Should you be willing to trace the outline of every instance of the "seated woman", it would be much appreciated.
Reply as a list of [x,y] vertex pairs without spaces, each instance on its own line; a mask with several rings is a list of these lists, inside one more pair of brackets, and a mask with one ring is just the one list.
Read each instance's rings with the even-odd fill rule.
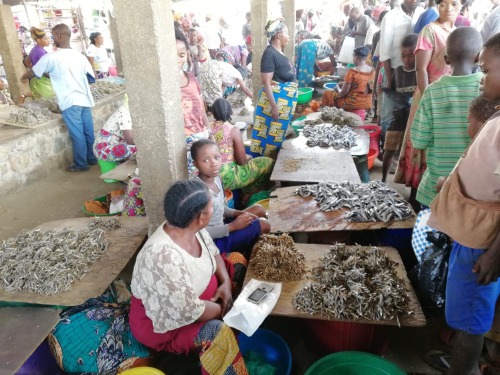
[[166,193],[164,203],[166,220],[147,241],[137,257],[132,276],[131,286],[132,294],[129,320],[132,333],[139,342],[157,351],[164,351],[181,354],[197,351],[200,356],[202,374],[244,374],[248,373],[233,332],[221,319],[232,308],[231,280],[224,260],[205,229],[212,216],[212,201],[206,185],[198,180],[176,181]]
[[108,119],[95,138],[93,149],[94,149],[94,155],[100,160],[115,162],[122,162],[127,160],[138,151],[134,143],[132,131],[132,124],[130,114],[128,107],[128,97],[125,95],[125,103],[118,108]]
[[[225,196],[219,173],[222,163],[222,158],[216,143],[211,140],[204,139],[196,142],[192,145],[191,152],[195,165],[198,169],[199,173],[197,178],[202,181],[208,186],[213,203],[213,215],[208,225],[207,229],[219,249],[223,253],[227,253],[235,251],[243,253],[248,257],[253,246],[261,234],[270,232],[270,223],[264,218],[266,215],[265,209],[260,205],[256,204],[242,211],[230,209],[225,203]],[[229,223],[224,223],[224,219],[228,220],[235,219]]]
[[307,31],[303,30],[297,34],[296,57],[296,70],[298,86],[301,87],[305,87],[312,86],[314,77],[315,70],[320,70],[317,64],[317,61],[322,60],[328,57],[330,60],[330,64],[326,65],[323,64],[323,70],[334,70],[336,66],[336,63],[333,50],[328,43],[316,38]]
[[356,67],[349,70],[346,75],[343,82],[339,83],[335,90],[326,90],[322,97],[322,105],[327,106],[341,108],[347,111],[364,110],[372,109],[372,94],[374,86],[374,69],[366,63],[366,58],[370,50],[366,47],[359,47],[354,50],[354,62]]
[[225,98],[235,90],[237,85],[239,84],[243,91],[248,97],[253,99],[253,94],[244,83],[241,73],[234,67],[230,64],[222,61],[209,59],[201,66],[199,78],[201,86],[202,97],[209,108],[211,107],[215,100],[219,98]]
[[229,122],[233,113],[230,103],[222,98],[216,100],[212,106],[213,115],[215,120],[210,126],[220,151],[222,166],[220,170],[220,175],[224,188],[229,190],[242,189],[245,197],[262,190],[269,181],[274,163],[274,159],[267,157],[259,157],[253,158],[245,153],[245,149],[241,135],[240,130]]
[[248,64],[247,60],[249,53],[253,50],[251,45],[247,44],[243,46],[235,45],[237,46],[226,46],[222,48],[217,52],[216,57],[217,60],[226,62],[230,64],[234,67],[241,73],[243,77],[247,77],[252,73],[248,70],[247,65]]

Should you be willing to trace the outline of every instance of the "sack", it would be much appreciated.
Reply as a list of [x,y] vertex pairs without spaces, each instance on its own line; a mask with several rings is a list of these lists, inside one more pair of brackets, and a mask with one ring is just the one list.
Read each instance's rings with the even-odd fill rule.
[[422,253],[418,275],[418,284],[420,295],[420,299],[423,310],[434,315],[442,315],[444,312],[446,292],[446,286],[449,258],[452,246],[452,242],[446,234],[439,232],[427,232],[427,240],[432,244]]
[[432,245],[427,239],[427,232],[436,232],[436,229],[426,225],[432,211],[428,208],[420,211],[417,216],[415,225],[413,229],[412,238],[411,242],[416,257],[419,263],[421,260],[421,255],[428,247]]
[[346,36],[344,39],[337,61],[340,62],[348,64],[352,64],[353,62],[353,54],[354,50],[355,40],[353,37]]

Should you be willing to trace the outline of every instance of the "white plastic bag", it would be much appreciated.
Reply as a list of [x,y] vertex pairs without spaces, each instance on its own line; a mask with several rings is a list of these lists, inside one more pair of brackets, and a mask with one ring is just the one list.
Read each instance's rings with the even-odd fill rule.
[[[253,279],[252,278],[242,291],[234,303],[232,309],[224,316],[223,320],[227,325],[240,331],[249,337],[252,336],[262,323],[267,316],[271,313],[279,298],[281,291],[282,283],[274,283]],[[248,296],[257,289],[257,287],[262,283],[263,283],[273,286],[273,290],[267,294],[265,298],[257,304],[251,302],[247,300]]]
[[432,245],[427,239],[427,232],[430,231],[435,232],[437,230],[427,225],[427,222],[431,214],[430,208],[422,209],[417,216],[416,222],[412,234],[412,246],[418,262],[420,262],[422,253],[426,250],[427,247]]
[[341,48],[337,61],[347,64],[353,64],[353,54],[355,42],[353,37],[346,36],[342,45]]

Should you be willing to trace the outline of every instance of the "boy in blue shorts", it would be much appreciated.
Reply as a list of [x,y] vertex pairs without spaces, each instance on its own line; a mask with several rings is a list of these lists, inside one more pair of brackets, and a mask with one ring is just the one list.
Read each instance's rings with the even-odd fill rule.
[[[490,339],[500,332],[499,317],[494,310],[500,294],[500,228],[500,112],[496,112],[481,129],[448,178],[438,196],[432,201],[431,208],[432,213],[428,224],[450,236],[454,241],[453,248],[450,256],[446,297],[446,319],[449,326],[456,330],[453,340],[452,359],[448,375],[481,375],[478,362],[483,346],[485,333]],[[484,74],[480,89],[487,100],[494,101],[500,98],[500,34],[496,34],[485,43],[479,57],[479,65]],[[491,362],[500,362],[499,345],[488,339],[486,345]],[[490,374],[499,373],[492,367],[483,372]]]

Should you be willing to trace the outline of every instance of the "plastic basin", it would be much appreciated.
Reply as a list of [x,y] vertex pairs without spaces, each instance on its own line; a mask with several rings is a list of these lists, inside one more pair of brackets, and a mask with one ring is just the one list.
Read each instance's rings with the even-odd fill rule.
[[292,357],[291,352],[287,344],[283,338],[271,330],[259,328],[250,338],[241,332],[238,336],[238,339],[240,350],[243,356],[248,352],[252,351],[258,355],[264,362],[277,368],[276,375],[288,375],[291,373],[292,363]]
[[349,351],[331,354],[322,358],[316,362],[306,371],[305,375],[329,375],[333,374],[338,375],[403,375],[407,373],[391,362],[375,355],[367,353],[354,351]]
[[292,122],[291,124],[292,128],[297,136],[299,135],[299,130],[301,130],[303,129],[305,125],[303,122],[306,118],[306,116],[302,116],[293,121]]
[[306,104],[311,101],[313,94],[314,89],[311,87],[305,87],[303,88],[299,88],[298,91],[298,98],[297,103],[300,104]]
[[373,167],[375,160],[379,154],[379,151],[375,149],[369,149],[369,152],[367,156],[368,160],[368,168],[369,170]]
[[[112,170],[119,164],[116,162],[109,161],[98,159],[98,161],[97,161],[101,171],[101,175]],[[119,182],[118,180],[112,179],[104,179],[104,182],[108,183],[112,183]]]
[[266,211],[270,208],[269,207],[270,198],[266,198],[266,199],[261,200],[254,203],[254,204],[258,204],[262,206]]
[[363,125],[357,127],[363,129],[369,134],[370,140],[370,149],[375,149],[379,152],[380,151],[379,147],[380,135],[382,130],[380,129],[382,128],[377,125]]
[[325,89],[334,90],[338,84],[338,82],[328,82],[323,85],[323,86]]
[[[85,209],[85,205],[82,205],[82,210],[86,215],[91,216],[116,216],[121,214],[121,212],[119,212],[111,214],[110,213],[106,214],[98,214],[92,213],[88,211]],[[92,200],[102,202],[106,202],[107,198],[106,194],[105,196],[103,196],[97,197]]]
[[157,369],[150,367],[145,366],[147,367],[138,367],[126,370],[120,374],[124,375],[165,375],[165,373]]

